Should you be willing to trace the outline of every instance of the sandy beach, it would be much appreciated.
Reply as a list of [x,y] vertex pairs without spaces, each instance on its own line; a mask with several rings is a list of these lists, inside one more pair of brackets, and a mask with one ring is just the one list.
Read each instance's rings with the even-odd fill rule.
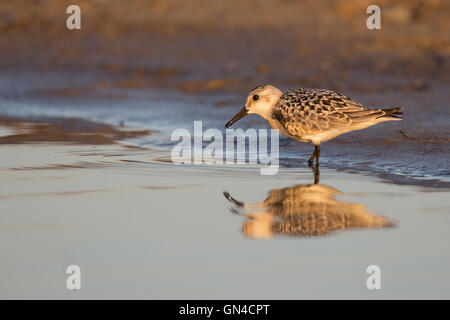
[[[65,26],[66,1],[19,1],[0,3],[0,215],[0,299],[450,299],[450,258],[447,247],[450,240],[450,163],[450,81],[449,4],[445,1],[382,1],[383,29],[371,32],[365,26],[367,1],[180,1],[176,0],[142,1],[79,1],[83,17],[81,30],[69,32]],[[242,106],[250,89],[266,82],[287,90],[299,87],[316,87],[336,90],[370,107],[404,106],[404,120],[345,134],[323,144],[319,184],[314,184],[314,173],[306,163],[314,147],[281,136],[279,166],[277,175],[261,176],[259,164],[176,165],[171,159],[171,133],[178,127],[192,132],[194,121],[202,121],[204,130],[213,127],[224,133],[224,125]],[[82,270],[82,290],[66,289],[66,267],[77,264]],[[366,283],[369,265],[378,265],[382,272],[382,290],[368,290]],[[239,121],[239,128],[269,128],[264,120],[253,115]]]

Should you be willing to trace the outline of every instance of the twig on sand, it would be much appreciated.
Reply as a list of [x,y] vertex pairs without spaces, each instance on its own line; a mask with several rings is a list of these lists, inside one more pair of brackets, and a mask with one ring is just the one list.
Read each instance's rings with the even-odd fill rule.
[[399,133],[400,133],[406,138],[409,140],[418,140],[418,138],[413,137],[404,132],[405,131],[400,130]]

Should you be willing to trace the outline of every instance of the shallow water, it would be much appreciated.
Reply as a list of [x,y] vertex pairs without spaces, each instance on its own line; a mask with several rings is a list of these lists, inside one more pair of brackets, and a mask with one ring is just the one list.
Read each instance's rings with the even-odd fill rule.
[[[449,1],[382,1],[382,30],[366,30],[367,3],[360,1],[176,1],[76,1],[82,9],[82,30],[68,31],[64,26],[64,1],[0,1],[0,298],[345,298],[450,298],[449,252],[450,124]],[[281,172],[273,176],[261,176],[257,165],[177,166],[170,163],[171,133],[175,128],[193,129],[193,120],[203,120],[203,128],[220,128],[240,109],[250,88],[271,83],[284,91],[300,87],[315,87],[335,90],[371,107],[404,106],[404,121],[386,123],[336,138],[322,145],[320,184],[314,184],[314,173],[305,165],[313,146],[281,138],[280,143]],[[66,290],[66,268],[73,263],[81,267],[81,290]],[[367,266],[375,264],[381,268],[381,290],[367,290]],[[249,115],[233,127],[268,128],[263,119]]]
[[[191,95],[167,89],[142,89],[114,87],[103,88],[98,83],[107,76],[99,72],[75,73],[45,73],[40,75],[30,72],[18,76],[5,74],[0,77],[0,85],[2,96],[0,100],[0,116],[6,116],[51,121],[51,117],[80,118],[96,121],[113,125],[152,130],[154,134],[129,141],[139,146],[171,149],[177,143],[170,140],[171,133],[178,128],[185,128],[193,134],[194,121],[201,119],[204,131],[209,128],[216,128],[225,133],[224,125],[240,108],[245,98],[232,94],[215,94]],[[405,109],[404,121],[387,122],[363,130],[342,135],[322,145],[321,166],[358,172],[373,172],[393,182],[438,187],[450,187],[450,166],[448,160],[450,156],[449,140],[450,132],[450,110],[448,106],[449,92],[444,85],[439,90],[411,93],[356,94],[346,93],[361,102],[371,105],[403,105]],[[312,145],[297,142],[285,137],[280,138],[280,163],[284,166],[302,168],[312,152]],[[270,128],[263,119],[254,115],[250,115],[235,124],[234,128]]]
[[[385,183],[377,177],[322,169],[320,185],[313,185],[313,173],[308,169],[283,169],[275,176],[260,176],[258,168],[180,166],[148,161],[148,156],[158,157],[165,153],[139,151],[123,154],[118,146],[92,148],[87,146],[36,145],[32,146],[3,146],[0,151],[5,155],[0,169],[3,183],[0,190],[0,211],[2,215],[0,239],[2,298],[231,298],[450,298],[450,256],[447,249],[450,238],[450,207],[447,190]],[[70,291],[65,288],[66,267],[72,264],[80,265],[82,272],[82,290]],[[381,290],[368,290],[366,269],[369,265],[378,265],[381,270]],[[241,202],[259,204],[251,208],[242,208],[224,198],[224,190]],[[82,154],[84,167],[46,167],[45,164],[72,163],[79,161]]]
[[[202,120],[204,129],[214,127],[222,130],[224,123],[239,109],[242,98],[231,94],[194,96],[167,90],[140,90],[123,88],[84,90],[81,84],[98,81],[95,74],[75,75],[70,78],[73,95],[63,90],[68,79],[66,74],[26,75],[26,81],[0,76],[0,115],[35,121],[55,122],[60,118],[80,118],[127,128],[150,129],[152,134],[124,141],[144,148],[126,149],[118,144],[105,146],[50,144],[1,145],[0,226],[1,283],[0,298],[193,298],[450,298],[450,258],[447,248],[450,238],[449,178],[447,128],[449,114],[444,105],[434,104],[422,124],[417,124],[417,112],[420,101],[406,100],[410,111],[403,122],[385,123],[358,133],[352,133],[323,145],[321,157],[320,183],[315,186],[313,172],[304,164],[312,151],[312,146],[282,138],[280,142],[281,171],[273,176],[261,176],[257,166],[179,166],[167,163],[172,145],[170,134],[174,128],[185,128],[192,132],[194,120]],[[82,268],[82,291],[70,291],[65,288],[66,268],[71,263]],[[381,268],[381,290],[368,290],[366,268],[374,264]],[[262,119],[249,117],[240,122],[238,127],[268,127]],[[364,95],[360,101],[389,99],[393,105],[401,96]],[[441,96],[428,92],[423,94],[440,101]],[[0,130],[1,135],[11,134],[11,127]],[[404,130],[412,139],[403,137],[398,130]]]

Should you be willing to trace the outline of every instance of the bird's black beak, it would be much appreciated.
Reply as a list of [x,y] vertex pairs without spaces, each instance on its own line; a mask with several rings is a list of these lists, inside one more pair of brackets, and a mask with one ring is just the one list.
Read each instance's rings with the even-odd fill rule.
[[231,120],[226,123],[225,128],[229,128],[229,127],[240,119],[248,114],[248,111],[244,106]]

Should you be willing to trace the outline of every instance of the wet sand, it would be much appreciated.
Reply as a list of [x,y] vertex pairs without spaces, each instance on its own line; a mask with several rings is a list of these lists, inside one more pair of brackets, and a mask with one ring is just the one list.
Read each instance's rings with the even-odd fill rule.
[[81,119],[49,118],[44,117],[37,120],[5,118],[0,118],[0,124],[4,129],[4,134],[0,135],[0,145],[7,144],[23,144],[44,143],[59,142],[76,144],[103,145],[114,144],[119,141],[148,135],[152,134],[150,130],[127,130],[124,128],[116,128],[112,126]]

